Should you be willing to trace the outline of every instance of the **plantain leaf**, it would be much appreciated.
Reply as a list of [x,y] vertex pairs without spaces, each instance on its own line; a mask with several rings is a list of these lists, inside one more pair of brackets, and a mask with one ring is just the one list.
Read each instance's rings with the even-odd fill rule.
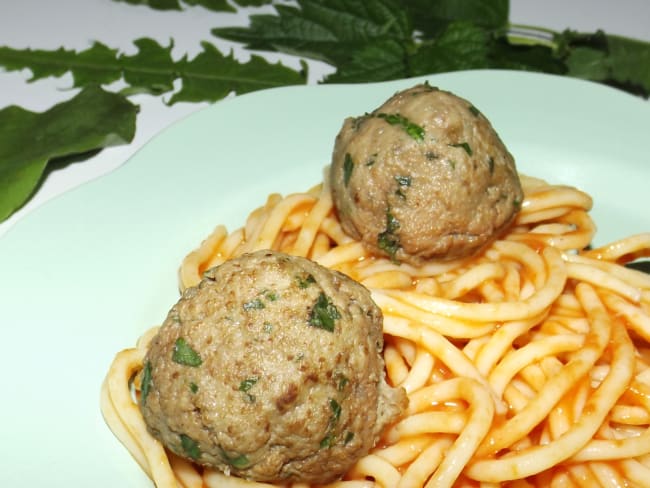
[[35,113],[16,106],[10,106],[0,110],[0,201],[0,221],[6,219],[28,199],[38,184],[48,162],[54,158],[83,153],[111,145],[129,143],[134,137],[137,107],[122,96],[105,91],[96,86],[89,86],[68,101],[60,103],[42,113]]
[[173,95],[169,102],[171,104],[181,101],[189,102],[206,101],[215,101],[223,98],[231,92],[240,94],[261,89],[306,83],[306,73],[300,73],[279,63],[273,64],[256,55],[252,55],[249,61],[243,63],[235,59],[232,53],[225,56],[213,45],[207,42],[202,42],[203,51],[190,61],[186,61],[178,64],[183,89]]

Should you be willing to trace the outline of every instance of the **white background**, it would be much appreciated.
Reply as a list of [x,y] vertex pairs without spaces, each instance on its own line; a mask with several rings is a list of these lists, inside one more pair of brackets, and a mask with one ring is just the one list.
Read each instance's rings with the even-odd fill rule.
[[[216,39],[209,33],[213,27],[247,25],[246,11],[235,14],[211,12],[200,7],[190,7],[182,12],[163,12],[108,0],[0,0],[0,47],[54,49],[61,47],[79,50],[87,48],[96,40],[128,54],[135,51],[132,41],[140,37],[150,37],[165,45],[174,40],[172,55],[176,59],[185,54],[191,56],[200,51],[200,43],[205,40],[215,44],[223,53],[232,50],[239,59],[245,60],[248,54],[238,45]],[[533,25],[559,30],[567,28],[583,31],[604,30],[608,33],[624,35],[650,41],[650,0],[511,0],[510,19],[512,23]],[[8,220],[0,224],[0,236],[35,209],[52,198],[81,184],[104,174],[124,164],[137,149],[168,125],[207,105],[203,104],[178,103],[170,107],[164,104],[165,97],[142,95],[130,98],[140,106],[135,140],[130,144],[106,149],[93,158],[50,173],[31,200]],[[0,108],[15,104],[34,111],[46,110],[56,103],[68,99],[74,94],[70,75],[28,83],[31,72],[26,70],[19,72],[0,72]],[[309,83],[317,83],[331,68],[321,63],[310,62]],[[297,59],[288,56],[264,54],[267,59],[278,60],[294,68],[299,66]]]

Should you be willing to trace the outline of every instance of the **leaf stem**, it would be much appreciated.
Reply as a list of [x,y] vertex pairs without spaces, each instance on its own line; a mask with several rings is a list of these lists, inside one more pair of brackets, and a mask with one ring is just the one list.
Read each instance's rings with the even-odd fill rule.
[[552,29],[543,27],[525,24],[509,23],[507,36],[509,41],[514,44],[518,44],[531,45],[535,44],[544,45],[554,49],[558,46],[554,39],[561,33]]

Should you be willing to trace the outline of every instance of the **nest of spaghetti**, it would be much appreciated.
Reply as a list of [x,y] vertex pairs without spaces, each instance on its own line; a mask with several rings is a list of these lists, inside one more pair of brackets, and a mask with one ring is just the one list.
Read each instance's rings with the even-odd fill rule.
[[[261,481],[244,478],[255,455],[225,448],[215,466],[204,463],[202,448],[193,437],[176,434],[174,447],[159,442],[164,436],[143,417],[152,385],[149,352],[159,346],[161,329],[153,327],[133,347],[117,354],[103,384],[101,408],[112,430],[159,488],[181,486],[186,488],[263,486],[355,488],[359,487],[596,486],[648,486],[650,466],[650,276],[624,265],[650,255],[650,233],[635,235],[592,249],[596,226],[591,217],[592,197],[579,189],[517,174],[512,157],[482,114],[466,101],[424,85],[394,96],[374,112],[345,122],[322,183],[302,193],[270,195],[265,204],[251,212],[243,225],[231,232],[220,224],[181,263],[179,277],[182,296],[190,296],[241,257],[265,253],[312,264],[339,288],[341,276],[358,286],[365,298],[353,297],[367,317],[382,318],[381,337],[373,350],[387,401],[393,408],[390,415],[379,416],[375,399],[352,415],[384,419],[372,433],[341,472],[328,473],[333,439],[344,447],[354,436],[332,430],[341,417],[342,400],[328,392],[322,427],[333,436],[317,433],[310,470],[324,469],[323,475]],[[198,366],[201,355],[174,336],[168,354],[180,354],[186,366]],[[339,305],[316,292],[310,299],[330,311],[321,320],[339,319]],[[239,399],[253,397],[257,375],[234,387]],[[444,183],[452,172],[460,173],[453,195]],[[177,320],[171,311],[161,333],[167,334]],[[188,379],[183,399],[201,386]],[[438,208],[436,224],[421,208]],[[435,101],[436,108],[412,102],[419,98]],[[470,210],[457,213],[456,201],[468,203]],[[297,297],[305,290],[294,284],[290,295]],[[249,296],[243,305],[260,309]],[[427,224],[434,235],[420,233]],[[431,195],[440,205],[426,204]],[[302,273],[304,284],[312,273]]]
[[[549,486],[560,481],[574,486],[644,485],[650,474],[650,276],[622,265],[650,254],[650,233],[633,236],[590,250],[596,227],[589,215],[592,199],[577,189],[522,177],[525,196],[521,210],[509,231],[478,254],[469,258],[415,267],[373,255],[341,229],[327,185],[319,185],[304,193],[269,196],[265,205],[253,211],[244,226],[230,233],[221,225],[183,260],[179,273],[182,289],[198,284],[205,270],[254,249],[273,249],[306,258],[344,273],[367,287],[384,315],[384,356],[388,383],[406,389],[410,404],[399,420],[384,431],[378,445],[331,486],[436,486],[476,486],[480,483],[493,483],[497,486]],[[143,335],[137,346],[117,354],[103,388],[102,410],[113,430],[158,486],[247,486],[248,482],[197,465],[166,451],[147,431],[131,389],[139,393],[144,356],[154,329]]]

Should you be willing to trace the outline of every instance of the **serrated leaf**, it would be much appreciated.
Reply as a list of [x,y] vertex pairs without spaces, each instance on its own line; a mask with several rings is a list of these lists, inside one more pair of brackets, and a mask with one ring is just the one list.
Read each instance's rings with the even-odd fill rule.
[[602,81],[607,79],[609,75],[609,69],[606,62],[607,54],[601,50],[585,47],[580,47],[572,50],[566,61],[568,70],[568,74],[575,77],[597,81]]
[[566,67],[563,61],[557,58],[553,51],[550,47],[542,45],[522,45],[509,43],[505,38],[499,38],[490,44],[490,50],[489,55],[490,63],[489,68],[535,71],[557,74],[562,74],[566,73]]
[[621,87],[633,93],[640,94],[646,97],[650,94],[650,44],[642,41],[621,36],[607,34],[601,30],[591,33],[576,32],[571,30],[566,30],[555,36],[554,40],[557,44],[557,53],[565,62],[568,68],[568,75],[611,84]]
[[173,90],[173,83],[176,76],[176,70],[175,63],[171,56],[172,44],[165,48],[161,46],[154,40],[147,38],[142,38],[133,42],[139,50],[134,56],[121,55],[119,59],[122,69],[124,81],[130,85],[128,93],[143,91],[158,94]]
[[18,71],[24,69],[28,69],[33,73],[29,81],[34,81],[51,76],[59,77],[65,74],[78,54],[72,50],[67,50],[62,47],[54,51],[31,49],[15,49],[5,46],[0,46],[0,66],[2,66],[8,71]]
[[0,221],[6,219],[28,199],[37,185],[48,162],[54,158],[82,153],[112,145],[130,142],[134,136],[137,107],[122,96],[92,86],[86,88],[71,99],[61,103],[42,113],[35,113],[16,106],[11,106],[0,110],[0,203]]
[[183,0],[186,5],[195,6],[199,5],[209,10],[220,12],[236,12],[236,9],[231,6],[226,0]]
[[94,84],[109,84],[121,78],[121,72],[122,68],[117,58],[117,50],[109,47],[99,42],[94,42],[91,48],[85,50],[78,53],[73,63],[70,67],[73,77],[75,87],[81,87]]
[[450,23],[460,21],[465,21],[490,30],[503,30],[508,26],[509,6],[509,0],[404,0],[402,4],[413,20],[414,27],[423,33],[424,37],[435,37],[445,30]]
[[646,98],[650,93],[650,44],[637,40],[615,35],[608,35],[609,63],[611,78],[617,84],[640,88]]
[[328,83],[353,83],[383,81],[400,78],[408,77],[410,72],[406,63],[407,54],[403,44],[390,40],[382,40],[367,46],[355,52],[349,62],[340,66],[335,73],[326,77],[324,81]]
[[127,3],[133,5],[146,5],[152,8],[159,10],[182,10],[178,0],[114,0],[114,1]]
[[178,65],[182,82],[182,89],[173,95],[169,102],[171,104],[181,101],[191,102],[202,101],[218,101],[232,92],[240,94],[262,89],[289,85],[304,84],[306,80],[306,74],[298,72],[279,63],[274,64],[270,63],[260,56],[252,55],[249,61],[242,63],[234,58],[232,53],[225,56],[213,44],[202,42],[203,51],[190,61]]
[[424,75],[430,73],[444,72],[468,69],[482,69],[488,67],[488,50],[490,35],[485,29],[469,22],[457,21],[449,24],[439,37],[432,42],[420,45],[416,52],[410,57],[411,75]]
[[275,5],[277,15],[264,14],[250,16],[250,27],[218,28],[212,30],[213,35],[238,42],[243,42],[251,49],[273,50],[295,55],[301,55],[335,64],[348,63],[353,57],[355,52],[363,50],[374,43],[384,40],[393,40],[406,43],[411,42],[412,28],[408,16],[401,6],[392,0],[298,0],[298,6]]
[[[115,0],[113,1],[124,2],[134,5],[145,5],[157,10],[182,10],[181,3],[177,0]],[[192,6],[200,5],[209,10],[221,12],[235,12],[236,10],[225,0],[183,0],[183,3]]]
[[94,85],[109,84],[123,77],[130,87],[125,89],[125,93],[143,92],[159,94],[173,89],[173,82],[177,75],[175,64],[171,56],[171,46],[163,47],[154,40],[147,38],[141,38],[133,42],[139,51],[133,56],[119,55],[117,51],[97,42],[87,49],[79,52],[66,50],[62,48],[52,51],[23,49],[25,50],[16,50],[6,47],[0,47],[0,65],[9,70],[29,69],[33,72],[30,82],[48,76],[60,76],[68,72],[72,73],[75,87]]

